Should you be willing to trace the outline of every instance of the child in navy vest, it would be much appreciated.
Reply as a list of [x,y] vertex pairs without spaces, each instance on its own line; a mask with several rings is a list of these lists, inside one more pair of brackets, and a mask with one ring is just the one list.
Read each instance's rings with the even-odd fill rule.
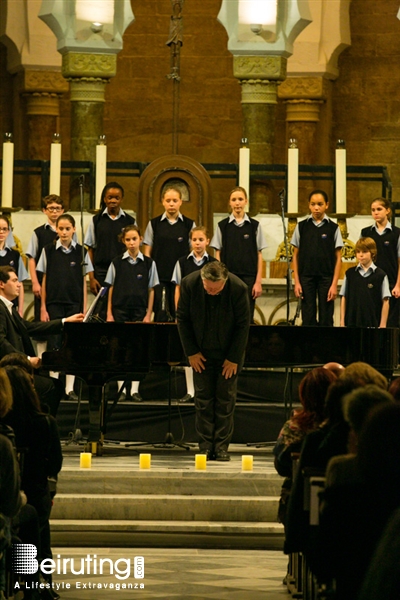
[[[307,326],[333,326],[334,302],[337,296],[337,285],[340,273],[341,263],[341,250],[343,243],[341,234],[338,225],[325,215],[329,205],[327,194],[322,190],[314,190],[309,197],[310,216],[297,224],[290,243],[294,246],[293,259],[293,265],[295,284],[294,291],[297,298],[302,298],[302,325]],[[317,297],[318,299],[318,320],[317,317]]]
[[154,310],[155,316],[154,320],[161,322],[175,319],[175,285],[171,280],[176,262],[179,258],[188,256],[189,250],[189,233],[195,225],[194,221],[181,214],[179,209],[182,205],[182,195],[179,188],[171,186],[163,190],[162,202],[165,212],[160,216],[151,219],[147,226],[143,239],[144,247],[143,252],[146,256],[150,256],[156,261],[160,284],[155,290]]
[[108,299],[107,321],[132,322],[139,321],[150,322],[153,310],[154,298],[154,287],[159,283],[156,265],[152,259],[142,254],[140,247],[142,240],[139,228],[135,225],[129,225],[122,232],[119,239],[126,247],[125,253],[113,259],[107,273],[105,281],[110,287]]
[[210,246],[216,249],[215,257],[228,267],[229,271],[237,276],[248,286],[250,305],[250,313],[252,322],[256,299],[262,295],[262,249],[267,246],[262,229],[258,221],[248,216],[245,211],[246,206],[248,202],[246,190],[241,187],[235,187],[230,194],[229,204],[231,211],[231,215],[219,222]]
[[[126,251],[112,260],[105,279],[105,283],[110,286],[108,296],[107,321],[124,322],[151,322],[154,302],[154,287],[159,284],[157,269],[155,263],[150,257],[144,256],[140,250],[142,239],[139,228],[135,225],[127,225],[119,236],[119,241],[125,246]],[[132,381],[128,394],[133,401],[143,401],[139,392],[139,381]],[[120,392],[124,384],[123,380],[118,382]]]
[[358,265],[347,270],[345,278],[340,292],[341,298],[341,326],[354,327],[386,327],[388,317],[390,292],[388,278],[384,271],[374,264],[377,254],[377,247],[375,241],[367,236],[358,240],[355,247],[356,257],[358,261]]
[[[8,220],[5,216],[0,216],[0,266],[10,266],[14,268],[18,276],[19,281],[22,282],[28,278],[28,273],[25,267],[20,254],[18,250],[10,248],[7,242],[7,239],[10,233],[10,224]],[[21,285],[19,297],[13,302],[21,317],[23,316],[24,304],[24,287]]]
[[384,198],[376,198],[371,204],[371,211],[375,224],[365,228],[361,232],[361,237],[370,237],[375,241],[377,248],[377,256],[374,262],[379,267],[386,273],[388,277],[391,296],[389,302],[389,314],[387,327],[399,327],[400,311],[400,229],[390,223],[389,218],[391,214],[391,209],[389,201]]

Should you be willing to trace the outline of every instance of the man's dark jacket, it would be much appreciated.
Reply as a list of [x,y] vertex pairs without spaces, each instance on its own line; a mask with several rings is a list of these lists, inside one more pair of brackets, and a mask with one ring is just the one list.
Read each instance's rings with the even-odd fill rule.
[[[242,366],[247,343],[250,320],[250,312],[247,286],[237,277],[230,273],[221,294],[221,305],[218,335],[221,349],[225,359]],[[203,351],[202,346],[203,336],[207,326],[205,292],[200,271],[196,271],[184,278],[181,283],[179,303],[177,313],[178,328],[182,344],[186,355],[191,356]]]

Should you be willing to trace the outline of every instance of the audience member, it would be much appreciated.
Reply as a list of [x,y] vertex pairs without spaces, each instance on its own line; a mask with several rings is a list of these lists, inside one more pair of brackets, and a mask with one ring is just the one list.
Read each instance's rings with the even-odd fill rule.
[[4,418],[4,422],[14,429],[17,449],[23,454],[20,461],[21,475],[21,486],[25,493],[29,502],[36,510],[39,518],[40,544],[38,551],[38,559],[52,558],[49,520],[52,502],[48,484],[48,477],[55,478],[61,469],[62,461],[62,454],[59,436],[55,419],[51,416],[41,412],[39,400],[32,383],[32,377],[24,370],[15,366],[6,366],[5,370],[11,385],[13,397],[13,408]]
[[330,384],[336,380],[334,373],[328,369],[320,367],[309,371],[301,381],[299,387],[299,397],[303,408],[294,410],[290,419],[283,425],[274,449],[275,461],[275,468],[280,475],[285,477],[282,488],[278,515],[280,522],[284,523],[287,503],[292,483],[292,453],[300,452],[303,439],[307,434],[316,429],[324,420],[325,397]]

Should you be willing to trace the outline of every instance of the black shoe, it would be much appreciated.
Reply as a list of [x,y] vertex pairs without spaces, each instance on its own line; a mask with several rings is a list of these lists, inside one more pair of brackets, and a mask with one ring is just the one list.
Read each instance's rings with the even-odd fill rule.
[[73,401],[78,401],[78,396],[74,391],[70,391],[67,395],[67,399]]
[[220,450],[215,453],[215,459],[216,461],[227,462],[231,460],[230,456],[228,452],[224,450]]
[[211,450],[207,449],[205,450],[201,450],[200,449],[199,454],[206,455],[206,457],[207,461],[212,460],[213,460],[213,454]]
[[193,399],[193,396],[190,394],[185,394],[181,399],[180,397],[179,402],[182,403],[188,402]]
[[144,400],[138,392],[135,393],[131,394],[131,400],[134,402],[141,402]]

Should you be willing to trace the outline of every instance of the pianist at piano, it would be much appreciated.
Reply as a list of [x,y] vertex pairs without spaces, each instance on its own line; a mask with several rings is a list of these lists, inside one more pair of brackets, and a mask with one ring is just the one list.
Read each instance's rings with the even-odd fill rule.
[[13,267],[3,265],[0,269],[0,358],[12,352],[18,352],[26,355],[36,371],[35,378],[35,386],[41,401],[49,406],[51,414],[55,416],[60,401],[63,395],[63,386],[58,385],[58,381],[40,374],[41,361],[36,355],[29,335],[38,334],[58,334],[62,332],[64,322],[79,322],[83,320],[84,314],[76,314],[70,317],[46,322],[33,322],[27,321],[20,316],[13,306],[12,301],[18,297],[21,288],[21,284]]

